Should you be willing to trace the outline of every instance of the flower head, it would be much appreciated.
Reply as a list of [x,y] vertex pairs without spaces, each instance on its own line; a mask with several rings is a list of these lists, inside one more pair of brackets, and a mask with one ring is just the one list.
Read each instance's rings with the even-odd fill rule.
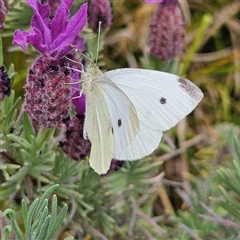
[[35,126],[42,125],[46,127],[55,127],[59,126],[68,115],[69,108],[70,108],[72,92],[70,84],[72,80],[71,77],[71,73],[68,68],[68,61],[65,59],[58,60],[54,60],[47,56],[39,56],[35,61],[29,70],[29,73],[26,86],[25,87],[26,90],[25,103],[24,107],[26,111],[31,118]]
[[60,141],[60,145],[65,153],[73,159],[76,160],[80,160],[84,158],[90,154],[91,144],[89,140],[85,140],[83,136],[84,115],[77,115],[72,118],[65,121],[66,127],[65,137],[61,143]]
[[[86,23],[87,19],[87,4],[83,4],[76,14],[69,20],[68,19],[70,15],[70,8],[73,0],[63,0],[56,10],[55,15],[52,20],[50,17],[50,8],[48,4],[43,4],[37,1],[27,0],[28,4],[33,8],[34,14],[31,21],[31,28],[30,32],[18,30],[15,31],[13,40],[13,44],[19,45],[26,51],[26,44],[29,43],[33,46],[40,52],[45,55],[49,55],[59,59],[65,54],[71,50],[71,46],[70,45],[75,43],[78,33],[82,30]],[[84,41],[78,41],[79,45],[75,47],[81,50],[84,46]]]
[[101,23],[101,29],[105,29],[111,26],[113,18],[112,15],[112,9],[111,4],[109,0],[89,0],[88,15],[88,23],[90,27],[94,32],[98,32],[99,24],[100,21]]
[[4,99],[5,96],[9,96],[11,92],[11,83],[8,75],[6,71],[5,70],[4,66],[1,66],[0,69],[0,101]]
[[180,9],[177,3],[177,0],[162,0],[161,2],[156,0],[145,0],[150,3],[159,2],[158,7],[151,21],[150,26],[150,33],[148,39],[151,54],[160,60],[169,60],[177,56],[178,53],[182,50],[184,37],[185,34],[183,25],[183,20]]
[[145,0],[145,2],[151,4],[158,3],[163,1],[165,0]]
[[3,30],[4,26],[5,19],[7,14],[8,8],[8,4],[7,0],[0,0],[0,32]]

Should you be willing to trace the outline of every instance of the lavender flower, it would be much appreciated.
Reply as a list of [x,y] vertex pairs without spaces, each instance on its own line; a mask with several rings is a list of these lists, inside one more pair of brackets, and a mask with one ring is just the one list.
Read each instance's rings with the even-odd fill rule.
[[147,3],[153,3],[158,2],[158,7],[154,15],[150,24],[150,32],[148,40],[149,45],[151,54],[160,60],[169,60],[177,56],[182,49],[183,45],[184,37],[185,34],[183,24],[184,26],[180,8],[178,5],[177,0],[146,0]]
[[69,63],[64,56],[72,49],[71,44],[74,44],[78,49],[83,50],[85,46],[85,42],[82,38],[78,37],[78,33],[82,30],[86,23],[87,17],[87,4],[83,4],[77,13],[69,20],[68,19],[70,15],[70,8],[73,0],[62,0],[61,4],[57,7],[54,17],[51,20],[50,12],[50,8],[48,4],[43,4],[37,1],[27,0],[28,4],[33,8],[34,14],[31,21],[31,28],[30,32],[15,30],[13,43],[20,46],[26,51],[26,44],[29,43],[37,49],[42,55],[35,60],[29,71],[26,87],[26,94],[25,109],[33,121],[35,126],[41,124],[47,127],[58,127],[68,115],[71,102],[72,92],[71,85],[67,85],[71,82],[72,71],[68,70]]
[[[80,89],[79,82],[78,82],[81,77],[81,73],[80,75],[79,72],[75,71],[73,75],[72,84],[73,82],[72,89],[73,89],[72,102],[75,107],[75,112],[76,110],[77,115],[71,118],[65,120],[64,122],[66,126],[66,130],[63,141],[60,142],[60,145],[65,153],[73,159],[76,160],[80,160],[84,158],[90,154],[91,144],[89,140],[84,139],[83,135],[84,117],[85,119],[84,113],[85,115],[85,95],[80,95],[81,91]],[[73,66],[76,67],[78,66]]]
[[4,96],[9,96],[11,92],[11,83],[8,75],[6,71],[5,70],[4,66],[1,66],[0,69],[0,101],[1,101],[6,97]]
[[6,0],[0,0],[0,32],[3,30],[4,26],[5,19],[7,14],[8,8],[8,1]]
[[101,29],[103,30],[111,26],[113,18],[112,15],[112,9],[111,4],[109,0],[89,0],[88,15],[88,23],[90,27],[94,32],[98,32],[99,24],[100,21],[101,23]]
[[67,121],[65,121],[66,126],[66,130],[64,139],[60,144],[60,145],[65,153],[75,160],[80,160],[84,158],[90,154],[91,144],[89,140],[85,140],[83,137],[83,131],[84,115],[79,115],[79,114],[70,119]]

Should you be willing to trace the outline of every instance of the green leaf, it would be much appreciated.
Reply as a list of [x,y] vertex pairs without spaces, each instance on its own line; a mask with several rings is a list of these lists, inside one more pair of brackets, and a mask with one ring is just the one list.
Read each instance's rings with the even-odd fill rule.
[[35,199],[29,208],[29,211],[27,221],[26,230],[27,236],[30,240],[32,236],[32,228],[31,230],[32,221],[34,217],[34,215],[37,210],[37,209],[39,202],[39,198],[38,198],[36,199]]
[[23,119],[23,127],[24,135],[27,141],[30,142],[31,142],[32,138],[31,137],[35,135],[35,132],[32,124],[27,114],[25,113],[27,112],[24,112]]
[[6,240],[11,240],[10,237],[11,227],[12,226],[8,225],[4,227],[3,232],[3,239]]
[[30,150],[32,147],[30,143],[24,138],[19,136],[17,136],[13,134],[8,134],[7,136],[8,138],[16,143],[17,143],[22,147],[28,150]]
[[0,34],[0,66],[3,66],[3,48],[2,41],[2,37]]
[[22,215],[25,228],[26,228],[27,224],[28,214],[28,210],[26,201],[23,199],[22,202]]
[[200,25],[197,29],[197,32],[194,38],[194,40],[189,49],[183,62],[184,65],[182,67],[181,75],[186,75],[186,74],[191,63],[192,59],[194,55],[198,50],[201,45],[201,42],[209,26],[212,21],[212,17],[211,15],[207,13],[208,14],[204,14],[201,20]]
[[13,229],[18,238],[18,240],[26,240],[23,234],[16,221],[15,214],[15,213],[11,208],[10,210],[9,208],[4,211],[4,216],[9,215],[10,221]]
[[68,207],[65,203],[60,213],[57,217],[56,220],[51,228],[50,230],[49,228],[49,232],[47,236],[47,239],[52,239],[52,238],[54,235],[56,231],[62,223],[66,215],[67,215]]
[[46,227],[43,229],[44,224],[46,220],[48,213],[48,206],[46,206],[43,211],[39,216],[40,218],[39,220],[37,219],[34,220],[38,223],[37,224],[38,228],[37,226],[36,236],[40,236],[40,231],[41,233],[42,234],[43,234],[43,230],[45,230],[46,233]]
[[40,234],[36,235],[36,240],[49,240],[47,239],[52,240],[46,237],[47,231],[46,231],[49,225],[50,220],[51,216],[49,214],[45,219],[44,223],[43,224],[38,226],[40,229],[39,233]]

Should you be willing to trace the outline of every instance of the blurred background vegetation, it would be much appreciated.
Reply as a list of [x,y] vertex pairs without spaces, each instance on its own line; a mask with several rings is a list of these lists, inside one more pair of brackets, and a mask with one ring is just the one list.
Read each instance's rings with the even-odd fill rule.
[[[186,33],[183,50],[173,61],[161,62],[148,55],[146,46],[147,29],[157,5],[150,5],[141,0],[113,0],[113,9],[114,21],[110,28],[102,33],[99,64],[103,70],[107,70],[125,67],[137,67],[154,69],[176,73],[189,79],[203,90],[204,98],[194,111],[176,127],[165,133],[159,148],[148,158],[135,162],[126,162],[120,170],[104,176],[98,176],[88,165],[87,161],[75,162],[59,149],[55,139],[54,129],[42,129],[36,134],[26,114],[22,114],[21,110],[24,97],[24,89],[28,68],[38,54],[30,46],[27,54],[11,44],[14,29],[28,29],[32,11],[24,2],[11,0],[9,10],[2,36],[3,42],[4,64],[8,70],[13,62],[17,73],[13,86],[14,93],[1,103],[0,128],[1,143],[0,150],[1,168],[0,210],[4,212],[8,208],[14,209],[16,220],[21,230],[25,233],[25,225],[21,210],[22,198],[28,206],[37,198],[41,197],[48,188],[55,184],[60,184],[54,191],[58,199],[58,211],[68,204],[68,213],[53,239],[63,239],[71,235],[75,239],[177,239],[207,239],[240,239],[240,146],[239,142],[240,87],[240,1],[226,0],[178,0],[184,19]],[[97,35],[87,28],[83,32],[87,39],[88,50],[95,59]],[[72,11],[76,10],[83,1],[75,1]],[[10,221],[6,212],[6,216],[0,215],[6,222]],[[17,129],[12,135],[11,128]],[[1,223],[4,228],[8,223]],[[18,239],[15,235],[11,239]]]

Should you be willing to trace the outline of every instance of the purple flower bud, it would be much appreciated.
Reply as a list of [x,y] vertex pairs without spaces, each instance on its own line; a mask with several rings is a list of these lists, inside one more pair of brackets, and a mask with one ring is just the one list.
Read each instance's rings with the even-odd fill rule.
[[25,87],[26,91],[25,100],[25,109],[34,123],[34,126],[38,125],[42,125],[46,127],[58,127],[67,116],[70,108],[72,94],[71,87],[71,72],[68,67],[68,61],[64,58],[59,61],[51,58],[47,56],[39,56],[35,61],[29,70],[29,73],[26,86]]
[[8,1],[6,0],[0,0],[0,32],[3,30],[4,26],[5,19],[7,14],[8,8]]
[[150,24],[150,32],[148,40],[149,45],[151,54],[155,57],[160,60],[169,60],[177,56],[182,49],[183,45],[184,37],[185,34],[184,29],[184,25],[182,16],[181,11],[178,5],[177,0],[164,0],[158,4],[158,7],[154,15]]
[[4,66],[1,66],[0,69],[0,101],[2,101],[3,100],[5,96],[9,96],[11,92],[11,84],[8,74],[5,70]]
[[70,119],[69,121],[65,122],[67,130],[66,130],[64,139],[60,144],[60,145],[65,153],[73,159],[76,160],[80,160],[84,158],[90,154],[91,144],[89,140],[85,140],[83,137],[83,132],[84,116],[82,115],[77,115]]
[[109,169],[105,175],[107,175],[119,170],[120,169],[121,169],[124,163],[124,161],[116,160],[117,159],[112,159],[111,164]]
[[90,27],[93,31],[97,33],[99,28],[99,22],[101,22],[101,30],[105,30],[107,28],[111,26],[113,20],[112,13],[112,8],[111,4],[109,0],[89,0],[88,15],[88,23]]

